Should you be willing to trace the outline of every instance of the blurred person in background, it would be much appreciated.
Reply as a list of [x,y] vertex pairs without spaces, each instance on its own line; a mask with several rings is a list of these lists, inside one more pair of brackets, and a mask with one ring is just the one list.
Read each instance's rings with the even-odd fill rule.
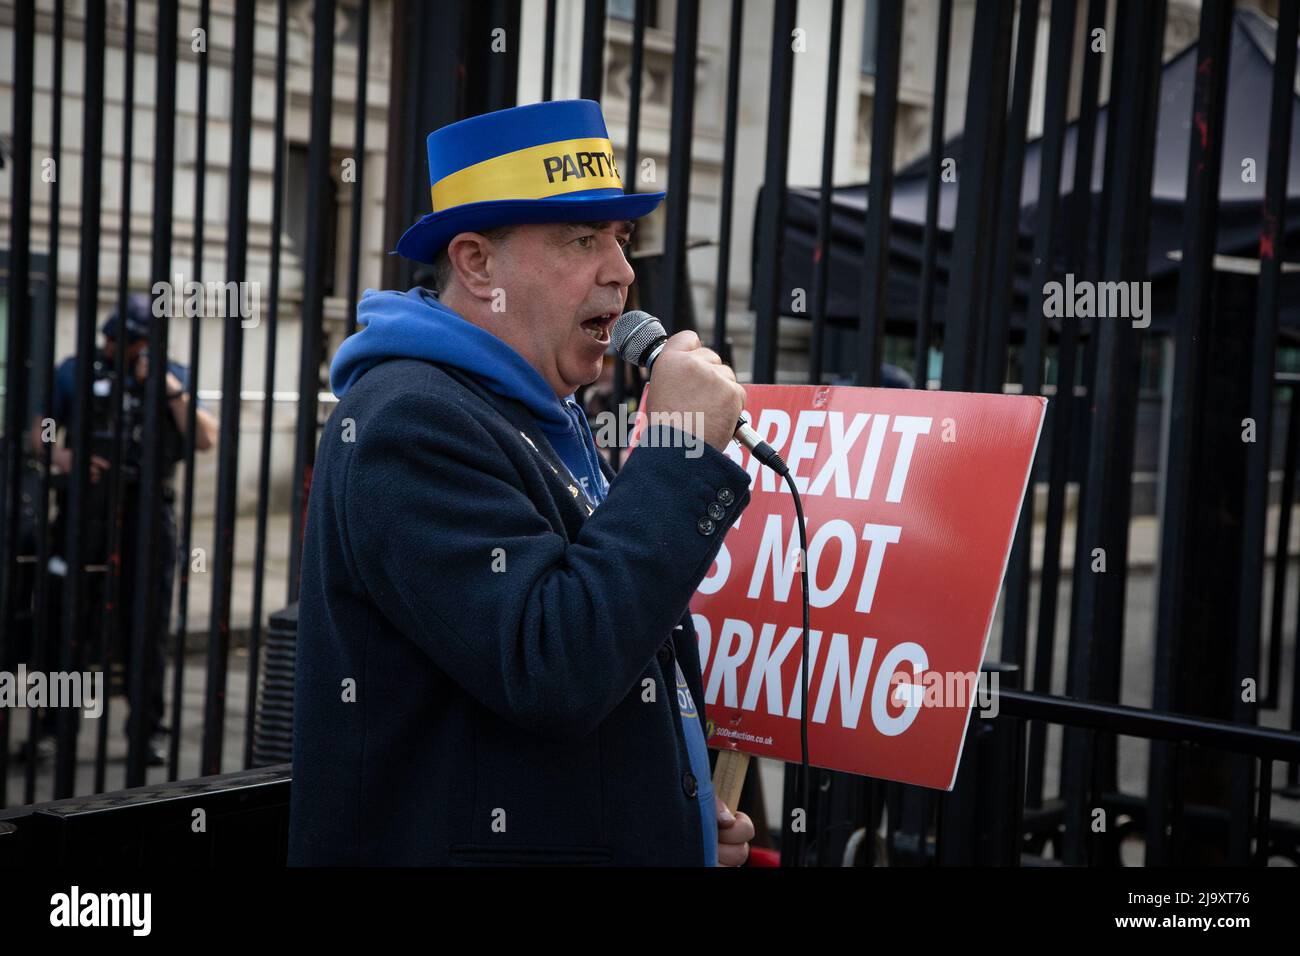
[[[146,569],[135,560],[139,519],[142,514],[139,479],[147,437],[145,433],[145,391],[149,369],[148,338],[153,316],[151,296],[137,292],[128,297],[124,318],[114,308],[101,328],[102,344],[95,354],[90,402],[91,426],[89,499],[82,543],[86,564],[110,567],[111,472],[120,453],[123,517],[119,556],[120,578],[114,630],[106,644],[113,659],[123,662],[123,675],[131,674],[132,627],[138,575],[144,574],[157,593],[157,619],[148,631],[145,649],[145,697],[142,710],[133,706],[123,730],[129,738],[134,719],[145,719],[149,766],[165,764],[169,729],[163,722],[164,652],[169,629],[177,548],[174,478],[177,464],[184,459],[185,437],[189,419],[189,370],[180,363],[168,360],[165,391],[168,414],[163,418],[161,500],[157,565]],[[51,525],[53,564],[56,574],[66,573],[68,482],[79,449],[73,447],[71,426],[76,402],[76,357],[70,355],[58,365],[54,378],[50,413],[37,415],[30,428],[30,448],[39,461],[44,461],[44,438],[49,435],[57,441],[50,455],[58,513]],[[89,620],[97,635],[103,624],[107,571],[91,576]],[[195,449],[206,452],[215,445],[217,422],[201,402],[196,411]],[[121,453],[116,451],[119,433],[116,415],[117,350],[123,341],[126,350],[121,422]],[[38,744],[37,757],[53,753],[52,715],[46,714],[44,738]],[[47,417],[53,420],[55,432],[50,435],[45,426]],[[45,660],[58,660],[48,652]]]

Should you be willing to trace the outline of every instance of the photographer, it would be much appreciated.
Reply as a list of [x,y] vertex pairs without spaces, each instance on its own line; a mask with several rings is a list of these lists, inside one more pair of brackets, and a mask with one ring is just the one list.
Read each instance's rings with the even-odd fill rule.
[[[162,484],[157,567],[144,569],[135,560],[137,520],[141,514],[139,478],[146,438],[144,431],[145,389],[149,368],[148,335],[153,317],[149,295],[137,292],[128,298],[124,322],[114,309],[101,329],[104,341],[95,359],[91,400],[90,495],[87,525],[80,530],[88,564],[108,563],[109,532],[112,509],[110,472],[119,434],[116,413],[117,348],[124,337],[126,378],[122,396],[121,429],[122,534],[120,544],[120,577],[115,634],[109,634],[107,644],[130,673],[131,633],[137,573],[145,574],[158,590],[158,619],[147,635],[145,669],[146,692],[143,712],[149,741],[148,764],[154,766],[165,764],[167,728],[162,724],[164,649],[169,625],[177,545],[174,478],[175,465],[184,458],[184,439],[189,417],[188,368],[169,360],[165,388],[169,414],[164,419],[163,451],[165,466]],[[53,483],[58,501],[58,516],[53,526],[53,551],[61,554],[66,540],[67,482],[78,449],[68,446],[75,396],[76,358],[69,356],[56,369],[52,394],[52,419],[65,434],[51,452],[51,463],[58,472]],[[214,417],[200,404],[196,411],[195,449],[203,452],[214,446],[217,427]],[[93,620],[102,620],[102,602],[108,598],[106,576],[99,576]],[[38,416],[30,431],[33,453],[42,456],[43,416]]]

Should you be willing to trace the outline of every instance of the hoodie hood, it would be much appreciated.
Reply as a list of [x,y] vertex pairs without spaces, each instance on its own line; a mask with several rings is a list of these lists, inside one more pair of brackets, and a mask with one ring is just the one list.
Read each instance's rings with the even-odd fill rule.
[[599,467],[598,452],[584,412],[571,395],[560,399],[540,374],[519,353],[497,337],[462,318],[427,289],[416,287],[406,292],[366,290],[357,306],[357,322],[360,330],[342,343],[330,367],[330,386],[335,395],[342,398],[367,370],[385,361],[402,358],[420,359],[454,367],[468,374],[492,392],[523,403],[593,502],[601,501],[608,486]]
[[414,358],[451,365],[470,374],[495,393],[522,402],[546,430],[568,430],[570,423],[562,402],[538,372],[519,353],[497,337],[460,317],[429,291],[418,286],[406,292],[366,290],[357,306],[357,322],[360,330],[342,343],[330,367],[330,382],[333,392],[341,399],[365,372],[383,361],[400,358]]

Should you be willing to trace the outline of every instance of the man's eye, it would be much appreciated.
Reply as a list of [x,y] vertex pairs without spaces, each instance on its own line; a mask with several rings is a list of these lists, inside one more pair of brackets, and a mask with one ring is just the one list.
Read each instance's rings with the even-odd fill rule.
[[583,248],[589,248],[588,243],[595,238],[593,235],[586,235],[584,236],[578,237],[577,242],[581,243]]

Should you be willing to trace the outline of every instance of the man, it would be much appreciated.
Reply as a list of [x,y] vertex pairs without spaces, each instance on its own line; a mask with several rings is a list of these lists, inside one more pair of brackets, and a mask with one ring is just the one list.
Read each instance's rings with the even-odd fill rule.
[[738,865],[746,859],[754,825],[713,800],[705,741],[699,659],[687,604],[748,498],[749,475],[724,456],[745,397],[732,372],[689,331],[674,336],[656,362],[649,399],[651,411],[682,414],[690,433],[669,428],[632,454],[616,478],[603,463],[573,391],[595,380],[634,275],[624,252],[636,219],[655,209],[665,194],[624,195],[599,105],[577,99],[487,113],[443,128],[427,138],[434,212],[409,229],[397,251],[434,267],[439,291],[367,292],[357,308],[362,330],[343,343],[331,366],[331,385],[341,400],[323,429],[310,498],[301,575],[289,860],[297,864],[563,864]]
[[[144,574],[158,590],[158,619],[147,635],[145,667],[146,697],[141,715],[132,709],[131,720],[143,715],[149,747],[146,760],[150,766],[164,765],[167,754],[163,691],[165,644],[169,628],[177,545],[173,477],[176,464],[183,458],[183,444],[189,417],[188,368],[168,360],[165,389],[168,412],[163,421],[163,451],[166,469],[162,489],[158,562],[153,568],[141,568],[135,558],[137,520],[140,514],[139,471],[143,452],[144,392],[149,366],[147,350],[150,325],[154,320],[150,295],[138,292],[128,296],[124,318],[114,309],[100,330],[104,341],[95,361],[91,401],[90,496],[87,527],[76,532],[86,534],[85,553],[91,563],[103,563],[107,557],[110,512],[109,481],[117,424],[114,416],[118,341],[124,340],[126,377],[123,399],[123,513],[117,634],[108,636],[116,657],[130,674],[131,635],[137,575]],[[71,355],[57,366],[52,389],[52,417],[57,427],[70,426],[76,397],[76,359]],[[218,424],[201,403],[196,410],[195,449],[205,452],[214,445]],[[65,475],[71,472],[77,450],[67,443],[68,431],[51,452],[51,464]],[[58,481],[60,516],[54,527],[54,548],[61,554],[65,535],[66,486]],[[31,451],[43,461],[44,416],[38,416],[30,430]],[[108,598],[102,577],[96,578],[98,603]],[[101,612],[98,608],[93,617],[97,627]],[[124,730],[130,736],[130,719]]]

